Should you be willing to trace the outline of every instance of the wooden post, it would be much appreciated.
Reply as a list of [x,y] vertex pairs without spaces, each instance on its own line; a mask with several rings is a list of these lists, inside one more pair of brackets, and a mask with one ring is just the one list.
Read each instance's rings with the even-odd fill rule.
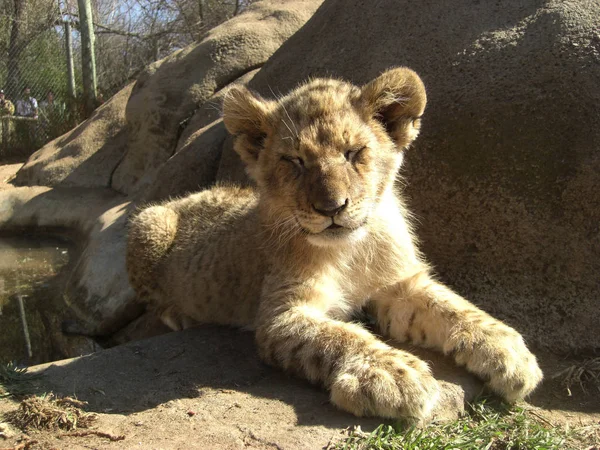
[[64,23],[65,29],[65,37],[67,65],[68,84],[67,86],[68,94],[70,98],[72,102],[76,95],[76,90],[74,68],[73,57],[72,44],[71,23],[67,19]]
[[31,343],[26,316],[23,299],[22,295],[17,293],[16,297],[19,309],[22,327],[25,344],[26,349],[28,358],[29,361],[33,356]]
[[93,20],[91,4],[91,0],[78,0],[81,36],[82,50],[82,67],[84,99],[86,110],[86,116],[89,116],[95,108],[96,104],[96,91],[97,87],[95,58],[94,49],[94,39]]

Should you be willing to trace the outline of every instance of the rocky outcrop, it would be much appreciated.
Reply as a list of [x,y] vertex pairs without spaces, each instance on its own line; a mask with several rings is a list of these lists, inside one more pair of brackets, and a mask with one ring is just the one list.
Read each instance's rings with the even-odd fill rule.
[[[600,334],[596,333],[600,296],[600,150],[600,2],[553,0],[546,2],[511,0],[499,4],[461,0],[449,4],[433,0],[425,0],[416,5],[407,1],[385,0],[371,3],[354,0],[327,0],[311,20],[276,52],[248,85],[268,97],[274,89],[284,93],[309,76],[338,76],[362,84],[390,66],[405,65],[415,69],[425,81],[429,99],[421,135],[407,157],[405,190],[416,216],[423,249],[443,279],[485,309],[522,331],[529,342],[563,350],[600,349]],[[226,146],[219,178],[244,180],[242,165]]]
[[[75,330],[95,335],[111,334],[139,316],[141,312],[127,278],[125,266],[125,244],[127,219],[136,205],[200,189],[214,183],[226,132],[219,119],[219,104],[223,88],[232,83],[246,83],[275,50],[306,21],[320,4],[320,0],[268,0],[255,3],[243,13],[209,32],[202,41],[153,64],[135,81],[122,90],[75,129],[49,143],[33,155],[18,172],[13,183],[24,187],[0,190],[0,230],[43,227],[72,230],[77,234],[80,253],[65,298],[82,321]],[[127,329],[118,335],[129,335]]]
[[132,195],[154,184],[160,167],[179,150],[179,136],[187,120],[198,110],[202,116],[206,107],[218,108],[211,99],[214,94],[237,79],[261,66],[279,46],[310,17],[320,2],[315,0],[271,0],[256,3],[240,15],[211,30],[201,42],[176,52],[168,57],[151,65],[132,83],[95,112],[92,117],[67,134],[51,142],[35,153],[19,173],[15,183],[23,185],[109,187],[123,194]]
[[[207,423],[194,431],[194,448],[237,448],[238,429],[250,429],[266,441],[277,443],[266,448],[324,448],[333,435],[338,440],[342,429],[360,423],[365,430],[375,428],[382,420],[375,418],[358,418],[328,405],[327,392],[299,379],[288,376],[281,371],[267,367],[258,360],[252,334],[228,328],[207,326],[161,336],[116,347],[90,357],[77,358],[34,367],[29,370],[36,375],[39,391],[72,396],[87,402],[87,411],[132,415],[132,423],[141,419],[136,415],[147,413],[168,403],[178,404],[179,418],[189,420],[187,411],[193,411],[196,419]],[[455,420],[464,410],[465,401],[472,402],[481,390],[481,382],[440,355],[422,351],[418,355],[432,362],[434,375],[441,381],[442,395],[434,416],[436,421]],[[162,410],[156,420],[165,422]],[[143,447],[156,447],[147,442]],[[225,441],[214,442],[216,436]]]
[[[424,118],[422,135],[407,156],[405,190],[416,216],[424,250],[444,280],[485,309],[523,331],[528,341],[563,350],[600,348],[600,335],[589,331],[597,327],[600,257],[600,153],[600,4],[591,0],[508,0],[499,4],[458,0],[450,7],[444,2],[424,0],[417,5],[403,0],[364,2],[357,0],[327,0],[306,24],[280,47],[258,72],[253,71],[317,8],[319,1],[259,2],[246,13],[214,30],[203,41],[156,64],[95,113],[91,119],[34,154],[17,176],[18,184],[111,188],[115,196],[95,218],[89,236],[99,244],[88,248],[87,259],[78,277],[89,294],[79,294],[97,303],[114,305],[88,317],[97,331],[108,330],[130,314],[128,308],[129,288],[122,276],[124,221],[131,205],[201,189],[217,180],[247,181],[217,113],[222,88],[237,79],[268,97],[288,90],[309,76],[339,76],[361,84],[390,66],[407,65],[421,74],[428,89],[429,105]],[[98,270],[104,263],[115,266],[108,272]]]
[[72,269],[64,299],[85,326],[80,331],[91,334],[104,334],[115,331],[137,317],[141,312],[140,308],[134,301],[134,293],[128,282],[125,266],[125,248],[126,220],[133,207],[124,197],[109,189],[79,188],[54,188],[35,186],[0,190],[0,231],[41,229],[65,234],[76,241],[78,249],[74,254],[78,259],[71,264]]

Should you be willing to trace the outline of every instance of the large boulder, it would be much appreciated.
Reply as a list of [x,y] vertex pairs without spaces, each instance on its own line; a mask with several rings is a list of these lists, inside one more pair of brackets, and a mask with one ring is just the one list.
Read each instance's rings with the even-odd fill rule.
[[109,189],[72,187],[68,188],[52,188],[36,186],[0,190],[0,231],[45,230],[62,234],[75,240],[78,248],[70,255],[76,258],[69,267],[73,267],[64,299],[85,326],[82,330],[90,334],[104,334],[118,330],[141,313],[140,306],[134,302],[135,295],[128,281],[125,265],[125,250],[126,220],[133,207],[126,199]]
[[[321,0],[265,0],[252,5],[242,14],[211,30],[203,40],[149,66],[139,77],[93,113],[91,117],[73,130],[49,143],[30,157],[17,174],[14,183],[23,187],[0,190],[0,230],[48,228],[73,231],[78,245],[78,257],[65,298],[80,320],[69,330],[96,335],[110,335],[136,319],[142,312],[127,278],[125,264],[126,228],[129,215],[139,204],[200,189],[215,182],[223,143],[227,134],[220,120],[219,103],[224,87],[234,83],[247,83],[270,55],[309,18],[320,4]],[[131,336],[131,330],[126,329],[118,336]]]
[[[421,74],[428,88],[429,105],[425,115],[422,136],[408,155],[405,172],[408,183],[404,190],[417,217],[423,249],[444,280],[485,309],[523,331],[528,341],[563,350],[581,350],[600,347],[600,335],[589,331],[597,328],[600,262],[600,194],[596,188],[600,183],[600,4],[592,0],[507,0],[501,4],[458,0],[449,7],[444,2],[425,0],[416,5],[405,0],[326,0],[311,19],[278,50],[257,73],[253,72],[314,10],[320,1],[259,2],[245,14],[219,27],[202,42],[156,64],[73,132],[50,143],[30,159],[17,176],[19,184],[107,187],[126,195],[108,202],[89,235],[114,243],[114,252],[100,244],[87,254],[103,265],[108,254],[115,256],[115,268],[101,283],[93,279],[96,265],[84,265],[83,286],[103,287],[93,298],[99,304],[109,304],[130,288],[121,277],[125,217],[135,204],[181,194],[213,184],[218,169],[218,179],[248,182],[217,114],[222,88],[235,81],[246,83],[267,97],[287,91],[309,76],[338,76],[362,84],[390,66],[407,65]],[[89,318],[103,329],[133,314],[123,299],[114,317]],[[244,44],[252,49],[246,58]]]
[[203,114],[213,95],[237,79],[261,66],[281,44],[309,18],[320,3],[316,0],[270,0],[257,2],[240,15],[211,30],[199,43],[189,46],[150,66],[132,83],[95,112],[92,117],[67,134],[49,143],[33,155],[17,175],[16,183],[24,185],[109,187],[123,194],[133,194],[155,183],[157,170],[179,150],[178,142],[181,129],[197,109]]
[[[365,2],[358,0],[327,0],[310,21],[275,53],[248,85],[268,97],[275,90],[284,93],[309,76],[337,76],[362,84],[390,66],[407,65],[421,74],[428,89],[429,104],[425,113],[422,134],[409,154],[405,172],[408,184],[405,190],[416,217],[423,250],[444,280],[485,309],[519,328],[530,342],[564,350],[586,350],[600,347],[600,333],[589,332],[598,328],[600,301],[600,72],[600,3],[593,0],[508,0],[500,3],[457,0],[452,5],[434,0],[423,0],[417,4],[403,0]],[[226,146],[219,178],[245,181],[242,166]]]

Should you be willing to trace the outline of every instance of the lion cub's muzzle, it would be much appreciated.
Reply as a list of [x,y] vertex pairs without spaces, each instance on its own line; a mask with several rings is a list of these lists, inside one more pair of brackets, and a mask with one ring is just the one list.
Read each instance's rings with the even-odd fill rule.
[[348,205],[349,199],[328,199],[324,201],[317,201],[311,205],[314,210],[319,214],[326,217],[334,217],[341,213]]
[[366,224],[368,217],[368,208],[364,208],[358,205],[354,205],[351,199],[344,199],[340,201],[332,201],[325,203],[312,204],[312,213],[308,215],[303,215],[298,219],[301,226],[309,236],[310,241],[318,239],[319,245],[323,245],[324,241],[338,241],[348,239],[352,240],[354,235]]

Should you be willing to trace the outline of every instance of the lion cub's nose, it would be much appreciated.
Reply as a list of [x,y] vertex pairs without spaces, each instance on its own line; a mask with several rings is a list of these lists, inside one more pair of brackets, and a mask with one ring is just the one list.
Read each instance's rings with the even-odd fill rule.
[[343,200],[337,199],[339,200],[331,200],[321,201],[317,202],[312,205],[315,211],[324,216],[333,217],[338,214],[346,208],[348,204],[348,199]]

